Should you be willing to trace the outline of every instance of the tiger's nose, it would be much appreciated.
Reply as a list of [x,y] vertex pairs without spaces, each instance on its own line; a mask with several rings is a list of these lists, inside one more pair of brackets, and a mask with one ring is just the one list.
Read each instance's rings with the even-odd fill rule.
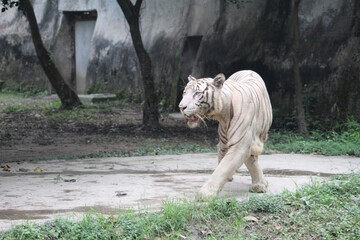
[[179,106],[180,111],[182,112],[186,109],[186,105],[185,107],[184,105],[180,103]]

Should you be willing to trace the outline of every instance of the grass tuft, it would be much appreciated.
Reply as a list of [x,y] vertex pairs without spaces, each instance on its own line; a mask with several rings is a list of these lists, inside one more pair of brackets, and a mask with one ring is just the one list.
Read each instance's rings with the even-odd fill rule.
[[332,156],[341,155],[348,155],[360,157],[360,124],[351,118],[346,122],[339,126],[334,130],[326,132],[314,131],[311,132],[309,137],[301,136],[292,132],[270,132],[269,140],[266,144],[266,149],[272,149],[287,153],[313,153]]

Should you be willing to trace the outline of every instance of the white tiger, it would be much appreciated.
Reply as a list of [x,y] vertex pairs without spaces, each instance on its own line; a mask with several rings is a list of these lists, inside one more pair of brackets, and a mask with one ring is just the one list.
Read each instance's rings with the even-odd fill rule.
[[199,195],[203,197],[208,197],[217,195],[222,189],[225,183],[232,180],[233,174],[244,162],[249,171],[252,179],[252,185],[250,190],[256,192],[266,192],[268,184],[264,178],[263,172],[258,163],[258,156],[262,153],[264,143],[267,139],[269,129],[272,123],[272,109],[269,97],[264,81],[255,71],[245,70],[234,73],[225,81],[224,74],[218,74],[214,79],[210,78],[206,78],[196,79],[190,75],[188,84],[185,88],[179,107],[189,127],[193,128],[199,126],[201,121],[205,118],[219,120],[218,134],[219,132],[218,157],[218,165],[208,181],[200,190]]

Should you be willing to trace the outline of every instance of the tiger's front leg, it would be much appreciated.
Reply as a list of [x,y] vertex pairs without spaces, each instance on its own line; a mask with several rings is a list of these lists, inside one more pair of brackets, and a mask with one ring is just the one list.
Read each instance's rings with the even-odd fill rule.
[[[199,192],[199,196],[204,198],[213,197],[217,195],[222,189],[225,183],[229,181],[232,177],[235,172],[244,162],[244,161],[250,157],[250,141],[244,141],[241,145],[237,144],[228,149],[223,159],[219,163],[219,164],[205,185],[201,188]],[[249,142],[249,144],[244,144],[244,142]]]
[[[226,154],[228,150],[225,146],[220,143],[222,142],[220,142],[217,147],[218,151],[218,163],[219,165]],[[229,182],[233,181],[233,176],[231,176],[228,180]]]

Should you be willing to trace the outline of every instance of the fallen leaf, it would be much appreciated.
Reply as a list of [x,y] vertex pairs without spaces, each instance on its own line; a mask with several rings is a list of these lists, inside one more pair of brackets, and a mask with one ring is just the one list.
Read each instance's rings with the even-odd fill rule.
[[247,221],[252,222],[258,222],[259,221],[256,217],[252,216],[246,216],[243,218]]
[[3,170],[3,171],[7,171],[10,172],[10,166],[9,166],[5,164],[5,165],[2,166]]
[[34,172],[44,172],[42,171],[44,170],[39,167],[38,167],[34,169]]
[[281,226],[280,226],[276,224],[274,226],[276,230],[280,230]]

